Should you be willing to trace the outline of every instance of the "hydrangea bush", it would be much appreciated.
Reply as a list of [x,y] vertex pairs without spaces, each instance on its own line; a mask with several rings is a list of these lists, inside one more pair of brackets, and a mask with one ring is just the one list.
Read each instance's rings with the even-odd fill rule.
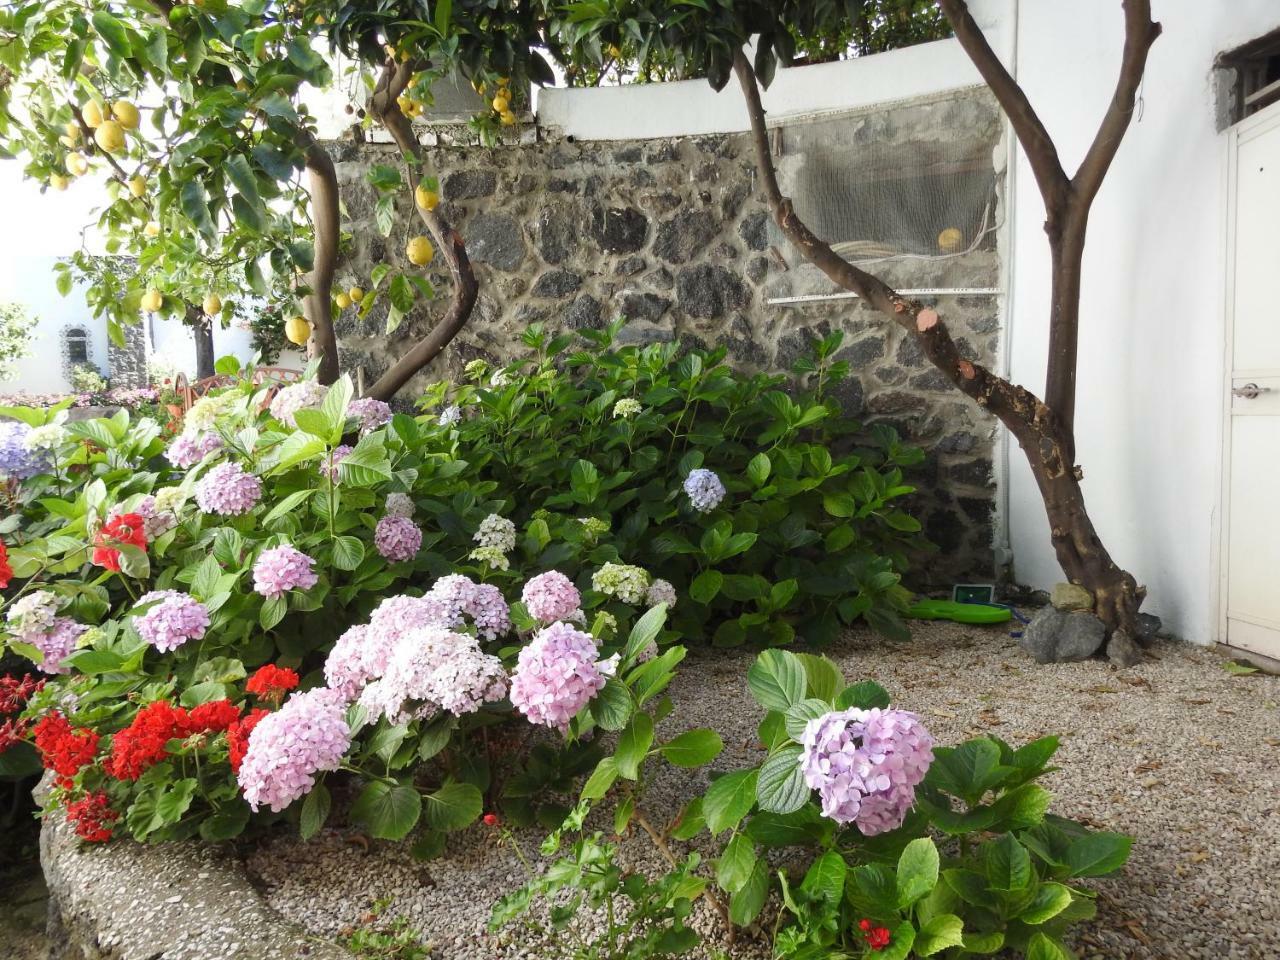
[[686,637],[710,637],[718,645],[828,641],[859,616],[886,635],[906,636],[899,615],[908,597],[899,582],[911,558],[928,550],[918,523],[902,506],[913,490],[903,473],[923,457],[882,424],[865,430],[839,412],[833,393],[847,374],[847,363],[833,359],[842,341],[838,333],[818,342],[793,377],[737,374],[725,364],[725,350],[688,350],[676,343],[616,347],[618,325],[554,337],[535,324],[523,337],[530,355],[497,370],[480,359],[469,364],[464,385],[441,383],[429,388],[421,405],[449,429],[431,433],[431,450],[466,460],[478,483],[504,500],[511,536],[487,535],[472,555],[499,570],[601,562],[630,563],[657,572],[688,600],[672,612],[674,626]]

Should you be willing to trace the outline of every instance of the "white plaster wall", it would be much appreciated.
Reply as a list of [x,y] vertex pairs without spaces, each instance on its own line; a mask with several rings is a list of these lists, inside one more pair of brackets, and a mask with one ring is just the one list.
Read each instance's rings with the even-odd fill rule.
[[82,326],[90,332],[90,360],[102,374],[107,372],[107,340],[105,324],[93,316],[80,291],[73,289],[65,299],[56,290],[53,271],[56,256],[12,255],[0,258],[0,301],[19,303],[26,307],[28,314],[38,319],[29,355],[15,364],[15,376],[9,380],[0,380],[0,392],[54,393],[69,390],[69,384],[64,376],[62,363],[61,332],[64,327],[73,324]]
[[[1141,119],[1132,125],[1093,209],[1084,266],[1076,435],[1091,515],[1113,557],[1149,587],[1147,609],[1161,616],[1171,630],[1196,642],[1216,640],[1212,588],[1223,363],[1224,205],[1225,136],[1216,132],[1212,75],[1216,55],[1280,26],[1280,3],[1272,0],[1155,0],[1153,16],[1165,29],[1150,52]],[[1055,140],[1069,173],[1080,162],[1113,91],[1123,38],[1120,4],[1114,0],[1024,0],[1018,5],[1017,70],[1019,79]],[[1012,377],[1038,392],[1043,390],[1049,286],[1047,247],[1042,227],[1044,211],[1029,167],[1021,156],[1016,169],[1011,345]],[[1010,452],[1009,522],[1017,579],[1045,588],[1060,578],[1038,492],[1017,448]]]

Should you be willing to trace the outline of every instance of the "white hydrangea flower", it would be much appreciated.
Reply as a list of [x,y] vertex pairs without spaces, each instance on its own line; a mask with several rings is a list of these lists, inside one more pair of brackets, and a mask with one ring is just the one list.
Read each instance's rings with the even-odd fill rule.
[[640,402],[633,398],[623,398],[616,402],[613,409],[613,417],[616,418],[628,419],[641,413],[643,408]]
[[492,547],[504,553],[511,551],[516,546],[516,528],[513,522],[496,514],[490,514],[481,523],[473,539],[482,547]]

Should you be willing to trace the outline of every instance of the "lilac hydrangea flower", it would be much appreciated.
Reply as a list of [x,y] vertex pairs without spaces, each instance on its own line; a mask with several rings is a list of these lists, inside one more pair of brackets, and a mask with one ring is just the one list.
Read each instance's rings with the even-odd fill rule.
[[698,468],[691,471],[685,480],[683,487],[693,507],[699,512],[706,513],[716,509],[726,494],[725,486],[714,472],[705,468]]
[[26,440],[32,429],[27,424],[16,421],[1,421],[0,426],[0,474],[16,480],[25,480],[50,469],[44,454],[33,451],[27,447]]
[[312,571],[314,560],[290,545],[285,544],[262,551],[255,563],[253,570],[255,591],[267,598],[277,597],[292,589],[309,589],[318,582],[318,575]]
[[260,500],[262,492],[261,483],[257,477],[244,471],[238,464],[228,462],[215,466],[201,479],[196,488],[196,502],[204,513],[215,513],[230,516],[240,515],[249,512]]
[[322,476],[335,483],[339,480],[338,466],[343,459],[351,453],[354,448],[350,445],[342,444],[334,448],[321,462],[319,469]]
[[598,650],[591,635],[560,621],[542,629],[527,646],[520,651],[516,670],[511,683],[510,696],[512,704],[533,723],[545,725],[565,732],[572,718],[605,686],[606,676],[598,659]]
[[457,404],[448,406],[438,415],[438,423],[440,426],[449,427],[453,426],[460,422],[462,415],[461,409]]
[[467,613],[471,616],[478,634],[482,637],[491,640],[509,632],[511,625],[509,608],[499,588],[491,584],[475,584]]
[[68,617],[55,617],[50,627],[45,631],[25,637],[24,641],[38,648],[43,655],[43,660],[35,666],[45,674],[65,674],[70,672],[70,668],[62,665],[62,661],[76,649],[79,640],[87,628]]
[[659,578],[653,580],[646,591],[646,602],[651,606],[655,606],[660,603],[665,604],[669,609],[675,607],[677,600],[677,596],[675,588],[669,581]]
[[291,695],[280,710],[263,717],[252,730],[237,778],[246,801],[255,812],[264,805],[277,813],[314,788],[316,772],[336,770],[351,741],[351,732],[345,720],[345,702],[337,692],[323,687]]
[[42,653],[42,660],[36,667],[46,674],[64,674],[69,672],[69,668],[62,666],[61,661],[73,651],[86,628],[70,618],[57,615],[59,600],[53,592],[41,590],[28,594],[10,605],[6,612],[6,618],[15,640],[34,646]]
[[59,604],[57,596],[49,590],[37,590],[22,597],[10,604],[6,611],[6,621],[16,634],[29,634],[46,630],[52,626],[56,617]]
[[363,398],[352,401],[347,407],[347,416],[356,418],[359,422],[358,430],[361,436],[366,434],[389,422],[392,418],[392,410],[386,402],[372,398]]
[[134,626],[140,636],[158,650],[162,652],[169,652],[192,640],[198,640],[203,637],[210,623],[210,615],[204,604],[187,594],[172,590],[150,591],[140,599],[139,604],[157,601],[150,609],[134,620]]
[[412,518],[415,511],[415,503],[408,494],[399,492],[388,493],[385,502],[385,515],[390,516],[395,516],[407,518]]
[[354,701],[369,681],[378,676],[385,670],[391,647],[375,641],[370,625],[356,625],[351,627],[340,636],[327,657],[324,667],[324,673],[327,686],[337,692],[348,702]]
[[272,416],[279,421],[291,427],[296,427],[295,413],[301,409],[319,407],[324,401],[328,388],[315,380],[303,380],[284,387],[277,392],[270,403],[269,409]]
[[819,792],[823,815],[841,824],[855,823],[862,834],[872,836],[899,827],[914,802],[915,787],[922,781],[933,759],[931,736],[914,714],[906,711],[854,708],[826,713],[807,722],[801,740],[803,750],[800,763],[806,784]]
[[209,454],[221,449],[224,445],[221,437],[215,432],[197,433],[183,433],[170,444],[165,455],[173,465],[181,469],[188,469],[201,461]]
[[422,532],[412,520],[402,516],[388,515],[379,520],[375,528],[374,543],[379,554],[392,562],[401,562],[411,560],[418,552],[421,546],[423,537]]
[[560,572],[553,570],[534,577],[527,581],[522,592],[522,600],[530,615],[546,625],[559,620],[571,620],[582,604],[579,591],[569,578]]
[[383,675],[365,688],[359,699],[372,720],[385,715],[394,725],[443,710],[458,715],[474,712],[485,702],[502,699],[506,695],[507,681],[500,659],[483,653],[474,637],[452,632],[443,626],[428,626],[410,631],[400,636],[391,652]]

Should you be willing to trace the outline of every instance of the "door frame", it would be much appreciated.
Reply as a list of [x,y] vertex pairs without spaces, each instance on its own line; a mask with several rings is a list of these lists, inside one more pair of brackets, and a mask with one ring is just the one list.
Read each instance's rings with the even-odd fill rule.
[[[1225,254],[1223,282],[1223,350],[1220,368],[1221,380],[1219,395],[1221,440],[1217,465],[1219,504],[1211,547],[1211,571],[1217,571],[1211,578],[1211,607],[1215,612],[1216,642],[1228,647],[1228,605],[1230,510],[1230,478],[1232,419],[1232,384],[1235,311],[1236,219],[1238,192],[1237,166],[1240,143],[1280,127],[1280,101],[1226,129],[1226,155],[1223,188],[1224,203],[1223,232]],[[1231,652],[1245,652],[1233,647]]]

